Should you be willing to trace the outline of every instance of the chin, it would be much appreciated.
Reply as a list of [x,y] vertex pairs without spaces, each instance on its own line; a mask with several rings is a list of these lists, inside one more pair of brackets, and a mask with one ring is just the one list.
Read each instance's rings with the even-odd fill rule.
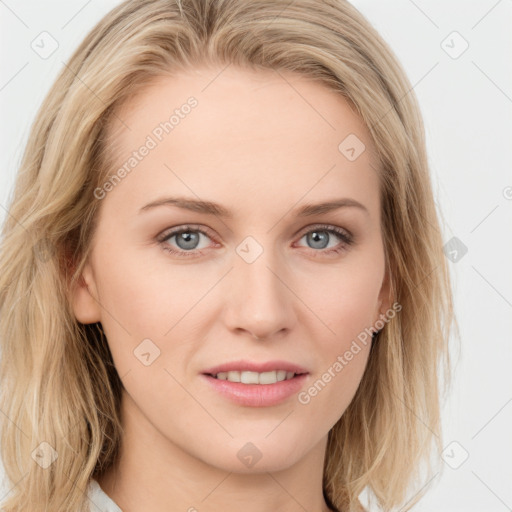
[[301,441],[286,433],[281,436],[274,432],[269,435],[270,430],[263,434],[230,439],[228,443],[219,443],[216,449],[204,448],[209,457],[201,457],[204,462],[223,470],[236,473],[247,474],[253,474],[285,470],[296,463],[308,449],[306,440],[303,440],[303,449],[299,449]]

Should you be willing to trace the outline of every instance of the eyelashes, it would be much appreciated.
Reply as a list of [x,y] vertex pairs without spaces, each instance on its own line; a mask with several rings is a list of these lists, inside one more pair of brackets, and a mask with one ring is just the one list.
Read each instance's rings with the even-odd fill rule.
[[164,232],[162,236],[158,237],[158,241],[162,246],[163,250],[179,257],[187,258],[188,257],[195,257],[204,253],[202,249],[185,250],[180,248],[176,249],[169,245],[168,241],[173,238],[183,234],[192,234],[199,233],[208,238],[212,238],[212,236],[205,230],[192,225],[186,225],[179,228]]
[[[187,235],[185,239],[181,239],[183,245],[192,242],[200,242],[201,235],[207,238],[214,240],[214,236],[209,230],[205,229],[198,225],[184,225],[164,232],[156,238],[163,250],[179,258],[190,258],[199,257],[204,254],[205,249],[207,250],[211,247],[201,248],[193,248],[190,250],[170,245],[169,241],[182,235]],[[331,225],[319,224],[311,227],[301,234],[299,240],[309,236],[325,240],[326,237],[321,235],[327,234],[328,244],[331,243],[332,238],[336,238],[340,241],[335,247],[319,248],[299,246],[308,250],[313,256],[330,255],[337,255],[347,250],[354,242],[351,234],[346,229]],[[317,239],[312,241],[317,244]]]

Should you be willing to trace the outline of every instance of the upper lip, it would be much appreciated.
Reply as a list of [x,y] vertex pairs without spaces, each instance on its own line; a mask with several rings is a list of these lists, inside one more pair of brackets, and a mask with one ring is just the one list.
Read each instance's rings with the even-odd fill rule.
[[293,363],[281,360],[276,360],[263,362],[259,362],[244,360],[239,360],[218,365],[210,368],[203,371],[204,374],[215,375],[222,372],[235,371],[250,371],[260,373],[278,370],[284,370],[288,372],[292,372],[299,374],[308,373],[308,371],[302,367]]

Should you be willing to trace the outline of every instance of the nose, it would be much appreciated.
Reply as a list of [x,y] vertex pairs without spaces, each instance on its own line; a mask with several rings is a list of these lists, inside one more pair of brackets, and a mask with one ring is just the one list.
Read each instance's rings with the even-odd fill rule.
[[280,264],[269,249],[264,251],[256,260],[250,263],[237,255],[234,261],[234,267],[229,274],[226,284],[226,298],[224,310],[224,320],[228,329],[238,335],[245,333],[262,340],[278,336],[292,329],[296,321],[296,315],[294,305],[295,297],[289,286],[284,264]]

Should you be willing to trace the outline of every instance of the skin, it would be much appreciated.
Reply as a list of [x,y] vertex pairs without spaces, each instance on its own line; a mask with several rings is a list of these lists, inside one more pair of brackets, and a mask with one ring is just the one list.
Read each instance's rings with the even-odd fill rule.
[[[181,510],[216,511],[329,511],[322,494],[322,473],[328,433],[349,405],[363,376],[370,347],[369,342],[307,405],[299,402],[296,394],[276,406],[256,407],[236,405],[205,384],[199,374],[210,366],[238,359],[261,361],[283,359],[303,366],[309,371],[303,391],[319,379],[365,328],[371,327],[390,306],[380,216],[378,168],[367,128],[342,97],[307,78],[293,73],[243,70],[232,66],[221,72],[221,68],[200,68],[161,78],[116,113],[130,129],[119,123],[111,128],[117,164],[122,165],[160,122],[193,95],[199,103],[101,202],[99,221],[81,284],[72,292],[75,317],[82,323],[102,322],[117,370],[125,386],[122,402],[123,442],[119,464],[98,481],[124,512]],[[138,212],[147,203],[170,195],[217,202],[233,212],[232,219],[190,211],[169,205]],[[196,245],[203,253],[184,259],[163,250],[167,246],[186,253],[187,242],[177,235],[159,243],[158,234],[190,223],[208,231]],[[349,197],[367,208],[346,207],[300,219],[294,212],[302,205]],[[327,240],[323,246],[308,235],[318,223],[344,229],[354,236],[349,246],[335,235],[319,230]],[[366,150],[352,162],[337,149],[341,141],[352,132],[365,144]],[[235,250],[248,235],[254,238],[264,251],[253,263],[246,262]],[[133,353],[144,339],[151,339],[161,354],[147,367]],[[236,453],[249,442],[256,446],[262,458],[250,468],[242,464]],[[340,247],[342,252],[327,254],[326,249]]]

